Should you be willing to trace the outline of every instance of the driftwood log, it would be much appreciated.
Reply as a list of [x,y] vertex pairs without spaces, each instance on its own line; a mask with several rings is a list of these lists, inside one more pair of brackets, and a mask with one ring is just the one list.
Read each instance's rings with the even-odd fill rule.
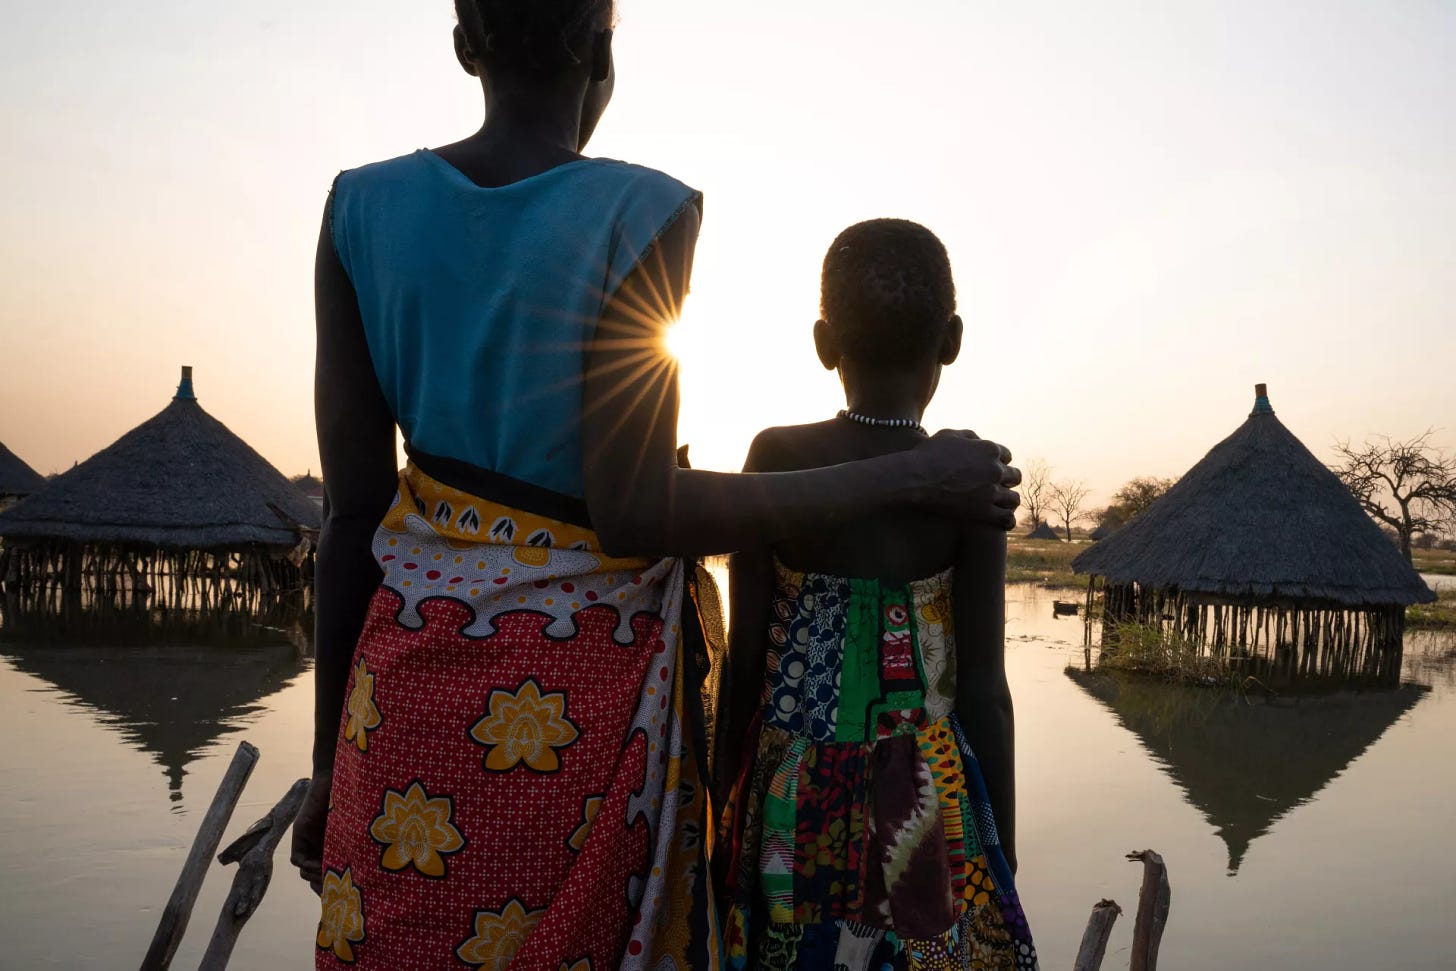
[[[1162,936],[1170,911],[1170,888],[1165,864],[1160,855],[1151,849],[1127,853],[1127,859],[1144,864],[1129,964],[1130,971],[1155,971]],[[1105,899],[1094,906],[1075,959],[1074,971],[1100,971],[1114,923],[1122,911],[1114,901]]]
[[1128,859],[1144,864],[1130,960],[1130,971],[1155,971],[1161,939],[1170,912],[1170,887],[1164,862],[1158,853],[1150,849],[1128,853]]
[[1100,971],[1101,966],[1114,923],[1122,911],[1116,903],[1109,899],[1104,899],[1094,906],[1082,939],[1075,961],[1073,971]]
[[206,951],[198,971],[224,971],[243,927],[259,906],[271,880],[274,852],[299,811],[310,781],[300,778],[290,789],[283,799],[218,856],[219,862],[226,865],[236,862],[239,867]]
[[161,920],[141,967],[141,971],[165,971],[169,966],[184,935],[190,915],[210,864],[243,790],[259,757],[259,750],[247,742],[241,742],[217,792],[204,817],[173,892],[164,909]]

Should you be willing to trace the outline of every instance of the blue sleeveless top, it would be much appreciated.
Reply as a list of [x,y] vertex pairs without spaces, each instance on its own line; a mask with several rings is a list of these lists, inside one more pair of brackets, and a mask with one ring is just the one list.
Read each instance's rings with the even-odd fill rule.
[[481,188],[435,153],[424,150],[342,173],[332,195],[331,234],[338,256],[355,289],[374,369],[393,414],[412,449],[466,463],[572,497],[583,496],[580,426],[583,378],[596,323],[621,284],[688,204],[700,204],[700,193],[655,170],[606,159],[580,159],[500,188]]

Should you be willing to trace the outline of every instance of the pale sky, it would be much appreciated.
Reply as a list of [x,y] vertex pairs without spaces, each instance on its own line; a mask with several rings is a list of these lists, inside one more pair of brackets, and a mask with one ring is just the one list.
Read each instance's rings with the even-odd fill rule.
[[[1456,4],[1439,0],[993,3],[982,0],[622,0],[616,97],[589,152],[659,167],[706,192],[705,222],[684,327],[684,409],[680,434],[701,467],[734,468],[759,427],[825,418],[842,405],[837,384],[812,355],[819,261],[836,232],[858,219],[893,215],[923,221],[947,242],[969,331],[964,359],[947,371],[927,424],[971,427],[1106,493],[1134,474],[1179,475],[1245,417],[1255,381],[1268,381],[1280,417],[1323,458],[1336,438],[1443,428],[1439,442],[1456,444]],[[337,170],[455,140],[479,126],[479,89],[453,63],[450,0],[257,0],[247,3],[4,0],[0,58],[0,439],[43,473],[85,458],[167,404],[181,364],[194,364],[202,404],[289,474],[318,469],[311,412],[313,250],[326,189]]]

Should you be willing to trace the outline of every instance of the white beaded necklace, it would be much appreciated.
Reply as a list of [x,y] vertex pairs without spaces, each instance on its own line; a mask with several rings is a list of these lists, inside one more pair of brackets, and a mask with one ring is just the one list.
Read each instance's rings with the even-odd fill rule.
[[838,417],[868,426],[892,428],[911,428],[923,435],[928,436],[927,432],[919,421],[909,418],[878,418],[862,415],[842,408],[838,413]]

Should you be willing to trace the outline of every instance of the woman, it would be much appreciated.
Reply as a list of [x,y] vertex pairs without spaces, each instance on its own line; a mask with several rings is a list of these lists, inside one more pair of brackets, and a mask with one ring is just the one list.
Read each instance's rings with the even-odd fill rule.
[[[684,556],[749,547],[900,503],[1011,525],[1018,477],[1003,449],[965,434],[944,434],[907,453],[810,472],[748,476],[685,470],[675,463],[676,377],[661,340],[686,292],[701,211],[698,193],[654,170],[580,155],[613,91],[611,6],[602,0],[457,0],[456,56],[485,92],[485,125],[456,144],[343,173],[332,192],[318,248],[316,414],[329,508],[319,552],[314,780],[295,830],[294,863],[323,896],[316,965],[397,968],[456,966],[584,971],[614,967],[715,968],[720,950],[704,856],[707,797],[694,716],[694,670],[684,654]],[[403,431],[411,461],[397,474],[394,429]]]

